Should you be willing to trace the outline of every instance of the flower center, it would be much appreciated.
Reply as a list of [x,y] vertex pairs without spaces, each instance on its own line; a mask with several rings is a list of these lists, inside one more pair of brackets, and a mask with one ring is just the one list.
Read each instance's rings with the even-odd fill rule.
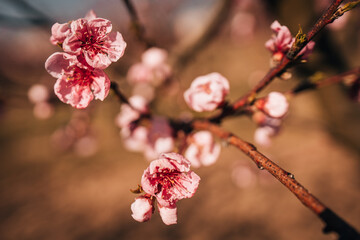
[[93,30],[88,30],[82,35],[82,39],[79,40],[83,43],[80,46],[81,48],[90,53],[93,55],[95,55],[99,53],[106,53],[106,48],[103,46],[105,42],[105,39],[106,35],[102,32],[97,29]]
[[70,82],[71,85],[88,86],[92,84],[94,75],[93,74],[92,72],[87,69],[80,68],[76,66],[73,67],[72,75],[71,75],[67,77],[67,81]]
[[212,92],[210,86],[211,83],[207,83],[199,86],[205,93],[210,94]]

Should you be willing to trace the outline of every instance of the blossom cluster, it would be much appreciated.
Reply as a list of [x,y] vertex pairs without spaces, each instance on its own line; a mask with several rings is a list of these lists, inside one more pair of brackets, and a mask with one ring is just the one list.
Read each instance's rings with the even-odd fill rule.
[[159,210],[161,218],[166,225],[177,224],[177,209],[176,202],[185,198],[191,198],[195,193],[199,184],[200,178],[197,174],[190,170],[190,162],[180,154],[174,153],[162,153],[158,159],[152,161],[149,166],[144,172],[142,176],[141,183],[142,191],[145,192],[142,196],[135,198],[135,202],[131,205],[132,217],[136,220],[140,222],[148,221],[151,217],[155,207],[155,199],[157,202],[157,206]]
[[97,99],[104,100],[109,93],[110,85],[110,80],[103,70],[109,66],[112,62],[116,62],[125,52],[126,44],[122,36],[119,32],[111,32],[112,28],[112,24],[109,20],[97,17],[92,10],[85,17],[64,24],[55,23],[52,27],[50,41],[52,44],[60,46],[65,52],[57,52],[51,55],[45,62],[45,67],[49,74],[57,79],[54,88],[55,93],[60,100],[76,108],[86,108],[92,99]]
[[[272,65],[275,65],[282,60],[287,53],[291,48],[296,39],[292,37],[290,30],[285,26],[281,25],[276,19],[271,25],[271,29],[275,34],[265,43],[265,47],[272,53]],[[306,60],[313,50],[315,45],[315,41],[311,41],[297,54],[302,60]]]
[[271,137],[275,136],[279,132],[281,124],[283,119],[287,113],[289,108],[289,103],[287,97],[283,94],[279,92],[271,92],[265,97],[259,99],[255,101],[254,106],[253,121],[259,126],[256,130],[254,134],[254,140],[259,144],[265,146],[269,146],[271,142]]
[[[123,104],[120,109],[120,113],[116,116],[116,123],[121,129],[120,133],[124,141],[124,145],[128,150],[138,152],[143,152],[145,157],[149,160],[157,158],[159,154],[173,151],[175,146],[175,131],[167,119],[163,117],[152,115],[145,120],[140,117],[149,113],[148,100],[143,96],[139,95],[135,95],[129,98],[129,104]],[[185,92],[184,97],[190,108],[196,111],[211,111],[222,106],[229,91],[229,83],[227,79],[218,73],[210,73],[210,74],[198,77],[192,83],[189,89]],[[215,163],[220,153],[221,146],[216,143],[211,133],[207,131],[201,131],[187,136],[187,148],[184,154],[191,163],[193,167],[207,166]]]

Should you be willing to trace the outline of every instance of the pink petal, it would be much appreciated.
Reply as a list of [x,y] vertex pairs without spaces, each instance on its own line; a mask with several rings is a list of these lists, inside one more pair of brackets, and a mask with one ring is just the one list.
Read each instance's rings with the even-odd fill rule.
[[164,207],[158,204],[159,211],[163,222],[167,225],[177,224],[177,210],[176,206],[174,207],[168,208],[170,207]]
[[127,45],[122,36],[119,32],[112,32],[108,34],[109,45],[107,51],[108,56],[111,61],[114,62],[118,61],[120,57],[122,57],[125,51],[125,49]]
[[276,33],[280,30],[281,26],[279,22],[276,20],[271,24],[270,28]]
[[93,82],[91,85],[91,90],[92,90],[95,97],[95,99],[99,99],[102,101],[105,99],[109,92],[110,86],[110,80],[106,74],[103,71],[99,70],[94,70],[93,75],[94,73]]
[[89,10],[85,16],[85,19],[89,20],[93,19],[97,17],[94,11],[92,10],[90,10],[90,12]]
[[98,52],[98,53],[94,55],[95,54],[91,51],[84,51],[84,53],[85,59],[88,64],[94,68],[103,69],[107,68],[111,63],[111,62],[106,53],[104,53]]
[[72,33],[65,39],[62,46],[64,51],[68,53],[69,53],[77,55],[81,53],[81,41],[79,41],[79,39],[77,35],[77,33]]
[[111,21],[101,18],[97,18],[87,21],[87,25],[88,31],[95,35],[105,35],[110,32],[111,32],[112,28],[112,26]]
[[51,75],[56,78],[60,78],[64,72],[65,70],[66,72],[68,68],[73,62],[77,61],[75,56],[64,53],[58,52],[57,52],[53,54],[46,60],[45,64],[45,68],[48,72]]
[[55,45],[59,44],[57,43],[62,43],[67,36],[68,35],[69,35],[71,30],[68,23],[61,24],[57,23],[55,23],[52,27],[51,29],[52,35],[50,38],[51,43]]
[[69,104],[74,107],[79,109],[86,108],[90,102],[94,97],[89,87],[85,87],[79,86],[78,85],[72,86],[68,81],[67,82],[65,77],[63,77],[58,79],[54,86],[54,90],[59,99],[65,103]]

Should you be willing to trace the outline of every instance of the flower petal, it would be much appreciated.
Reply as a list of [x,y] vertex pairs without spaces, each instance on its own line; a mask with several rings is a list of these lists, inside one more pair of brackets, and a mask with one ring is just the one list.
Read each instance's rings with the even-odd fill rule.
[[90,87],[93,92],[95,99],[98,99],[102,101],[105,99],[109,92],[110,86],[110,80],[106,74],[103,71],[99,70],[94,70],[93,75],[94,75],[93,80],[93,82]]
[[61,77],[65,70],[66,72],[69,66],[70,66],[72,62],[76,61],[76,57],[65,53],[57,52],[53,54],[46,60],[45,64],[45,68],[48,72],[51,75],[56,78],[57,78]]
[[127,45],[122,36],[119,32],[113,32],[108,34],[108,38],[109,44],[107,51],[108,57],[112,62],[114,62],[118,61],[120,57],[122,57],[125,51],[125,49]]
[[163,222],[167,225],[177,224],[177,210],[176,206],[172,207],[164,207],[159,204],[158,205],[159,211]]
[[72,86],[70,82],[66,81],[66,79],[63,75],[63,77],[59,78],[55,84],[54,87],[55,94],[57,95],[62,102],[69,104],[74,107],[79,109],[86,108],[90,102],[94,97],[89,87],[85,86],[80,86],[78,85]]

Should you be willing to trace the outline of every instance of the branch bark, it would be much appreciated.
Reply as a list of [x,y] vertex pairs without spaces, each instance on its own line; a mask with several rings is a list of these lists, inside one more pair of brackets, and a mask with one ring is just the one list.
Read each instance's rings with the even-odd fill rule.
[[285,170],[258,151],[255,146],[243,140],[229,132],[224,130],[220,127],[207,121],[198,121],[200,120],[192,122],[192,127],[197,130],[207,130],[211,132],[216,136],[226,141],[230,144],[236,147],[252,159],[255,164],[261,169],[265,169],[270,173],[298,198],[302,203],[319,217],[325,224],[324,233],[335,232],[339,235],[339,239],[359,239],[360,237],[359,233],[350,225],[338,216],[330,209],[328,208],[314,196],[294,178],[294,175],[286,171]]

